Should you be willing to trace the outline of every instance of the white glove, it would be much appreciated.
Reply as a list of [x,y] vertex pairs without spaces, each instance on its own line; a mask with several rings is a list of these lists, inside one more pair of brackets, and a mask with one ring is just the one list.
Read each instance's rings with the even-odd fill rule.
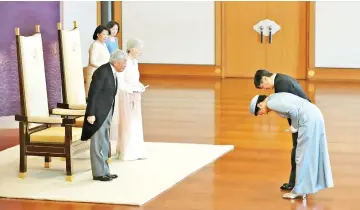
[[297,132],[297,128],[296,130],[293,126],[289,126],[291,127],[285,131],[288,132],[296,133]]
[[140,92],[141,93],[145,92],[146,88],[150,86],[148,85],[145,86],[141,84],[141,86],[138,91],[135,92]]

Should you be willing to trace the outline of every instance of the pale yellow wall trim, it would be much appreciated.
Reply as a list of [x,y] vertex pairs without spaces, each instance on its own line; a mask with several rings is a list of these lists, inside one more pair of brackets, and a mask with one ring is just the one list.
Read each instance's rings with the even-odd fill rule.
[[223,47],[222,40],[223,37],[222,32],[222,2],[216,1],[215,3],[214,1],[215,7],[215,52],[215,67],[216,65],[215,73],[218,75],[223,77],[223,73],[222,58],[222,45]]
[[118,24],[119,22],[119,33],[117,35],[119,46],[120,49],[122,49],[122,2],[120,1],[115,1],[113,2],[114,14],[114,22],[115,20]]
[[101,1],[97,1],[96,3],[98,4],[96,4],[97,10],[97,25],[101,25]]

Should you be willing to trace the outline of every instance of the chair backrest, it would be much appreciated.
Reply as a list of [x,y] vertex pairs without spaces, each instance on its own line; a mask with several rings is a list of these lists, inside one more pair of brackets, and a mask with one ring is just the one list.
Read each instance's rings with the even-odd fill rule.
[[67,30],[61,30],[61,26],[62,25],[58,24],[59,39],[60,57],[60,63],[62,74],[63,100],[64,103],[73,104],[86,104],[86,97],[84,83],[84,77],[83,72],[81,47],[80,36],[80,32],[75,23],[75,28],[69,31]]
[[21,98],[21,103],[22,115],[29,116],[40,116],[49,117],[49,112],[47,90],[45,72],[44,62],[42,41],[42,37],[39,31],[39,26],[37,26],[37,33],[31,36],[26,37],[20,35],[19,29],[17,29],[16,37],[18,60],[20,92]]

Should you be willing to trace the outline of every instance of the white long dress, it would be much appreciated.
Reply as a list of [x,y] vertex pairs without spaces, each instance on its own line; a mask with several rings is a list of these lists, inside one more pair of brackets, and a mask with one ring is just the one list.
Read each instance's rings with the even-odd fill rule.
[[110,139],[117,142],[116,153],[117,158],[125,161],[130,160],[145,159],[146,157],[143,133],[141,102],[141,93],[134,93],[134,91],[141,90],[144,86],[139,82],[140,77],[137,60],[128,58],[126,67],[124,71],[118,74],[118,90],[116,98],[115,108],[110,131]]
[[105,43],[101,43],[100,41],[95,40],[91,45],[89,49],[89,63],[86,69],[86,71],[85,76],[86,74],[85,82],[85,86],[86,96],[88,95],[88,91],[90,87],[92,76],[95,70],[102,65],[109,62],[110,56],[110,54],[107,48]]

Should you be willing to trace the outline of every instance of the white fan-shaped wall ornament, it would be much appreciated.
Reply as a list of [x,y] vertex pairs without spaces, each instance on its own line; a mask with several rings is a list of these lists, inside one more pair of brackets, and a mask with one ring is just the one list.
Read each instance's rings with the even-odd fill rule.
[[254,30],[260,34],[261,34],[261,29],[262,31],[264,36],[269,36],[270,29],[271,31],[271,35],[273,35],[281,29],[280,25],[279,25],[274,21],[267,19],[259,21],[255,26],[254,24],[253,28]]

